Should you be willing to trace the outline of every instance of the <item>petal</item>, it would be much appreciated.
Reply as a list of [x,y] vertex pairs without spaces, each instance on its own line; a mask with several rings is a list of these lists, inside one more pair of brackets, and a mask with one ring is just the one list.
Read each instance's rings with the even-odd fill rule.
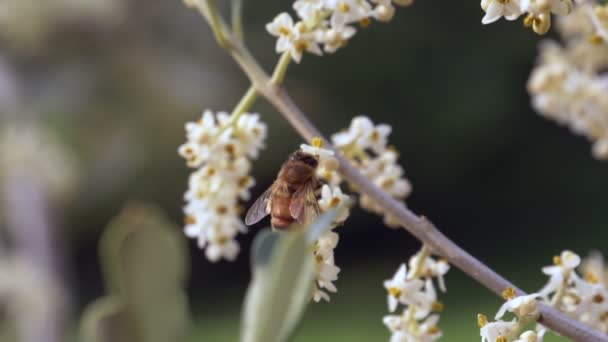
[[398,303],[398,299],[391,295],[389,295],[388,298],[388,304],[389,312],[394,312],[397,307]]
[[301,61],[302,56],[302,52],[297,49],[292,47],[292,48],[289,49],[291,57],[296,63],[300,63]]
[[278,38],[275,49],[277,53],[281,53],[286,51],[290,49],[291,45],[291,40],[290,42],[289,38],[281,36],[281,37]]
[[489,24],[494,22],[498,20],[502,15],[504,6],[499,3],[497,2],[499,1],[494,0],[489,5],[485,15],[482,19],[482,24]]

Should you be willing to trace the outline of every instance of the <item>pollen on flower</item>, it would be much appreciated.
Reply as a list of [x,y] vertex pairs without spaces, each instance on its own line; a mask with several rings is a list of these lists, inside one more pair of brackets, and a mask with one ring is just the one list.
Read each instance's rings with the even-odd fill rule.
[[388,290],[388,293],[392,296],[397,298],[401,296],[402,292],[402,290],[398,288],[394,287],[390,287]]
[[316,148],[322,148],[324,146],[324,142],[322,138],[318,137],[314,137],[312,140],[312,141],[311,145]]
[[498,336],[496,339],[496,342],[508,342],[508,341],[507,337],[500,335],[502,336]]
[[509,287],[502,292],[502,297],[506,300],[510,300],[516,297],[516,291],[513,287]]
[[434,301],[432,304],[432,310],[435,312],[442,312],[444,309],[444,304],[442,302],[438,301]]
[[563,264],[562,259],[559,255],[557,255],[553,257],[553,264],[559,266],[561,266]]
[[488,324],[488,320],[486,316],[482,314],[478,314],[477,317],[477,324],[480,329]]
[[368,17],[358,20],[360,21],[359,22],[360,27],[365,28],[369,27],[370,26],[372,22],[370,18]]
[[347,3],[343,2],[340,2],[340,4],[338,6],[339,11],[343,13],[346,13],[350,11],[350,7]]
[[604,41],[604,39],[599,35],[595,33],[589,36],[588,40],[591,44],[598,45],[602,44]]

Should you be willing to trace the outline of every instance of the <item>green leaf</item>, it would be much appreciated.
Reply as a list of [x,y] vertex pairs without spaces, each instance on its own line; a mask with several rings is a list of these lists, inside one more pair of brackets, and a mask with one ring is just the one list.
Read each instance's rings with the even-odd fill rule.
[[312,242],[329,229],[337,214],[337,210],[332,210],[320,216],[318,220],[306,228],[298,227],[293,227],[287,232],[273,232],[268,228],[258,233],[254,241],[252,252],[253,265],[252,278],[244,302],[241,331],[241,342],[282,342],[288,339],[298,324],[304,311],[312,296],[313,282],[315,278],[314,260],[312,250],[313,246]]
[[105,342],[113,341],[138,342],[154,342],[181,341],[185,339],[189,320],[188,305],[184,289],[188,266],[185,242],[179,228],[169,222],[159,209],[142,205],[130,205],[108,226],[101,239],[99,249],[105,283],[109,296],[92,304],[89,309],[90,314],[83,319],[83,331],[86,341]]

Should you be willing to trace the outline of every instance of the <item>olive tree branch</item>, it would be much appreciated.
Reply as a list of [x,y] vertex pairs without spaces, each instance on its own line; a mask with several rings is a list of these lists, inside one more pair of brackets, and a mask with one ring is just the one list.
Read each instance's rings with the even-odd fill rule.
[[[329,144],[325,147],[333,149],[340,164],[340,171],[348,182],[354,185],[360,193],[366,194],[384,208],[386,212],[398,218],[401,226],[432,249],[434,253],[444,257],[453,265],[499,296],[507,287],[515,287],[519,296],[525,293],[499,274],[474,257],[441,233],[433,223],[423,216],[419,216],[410,210],[402,203],[396,200],[373,183],[357,169],[334,147]],[[222,44],[249,78],[253,87],[275,107],[303,138],[310,141],[315,137],[323,136],[294,102],[283,87],[274,83],[239,39],[235,37],[221,18],[215,17],[213,22],[202,11],[203,15],[212,26],[215,33],[220,32],[228,44]],[[580,342],[608,342],[608,336],[566,316],[557,310],[539,302],[540,317],[538,321],[554,331],[564,336]],[[188,3],[200,9],[207,0],[189,0]]]

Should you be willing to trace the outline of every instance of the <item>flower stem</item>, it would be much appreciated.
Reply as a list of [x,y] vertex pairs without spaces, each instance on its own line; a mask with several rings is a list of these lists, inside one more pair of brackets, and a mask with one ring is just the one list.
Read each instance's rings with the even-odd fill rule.
[[231,20],[232,30],[237,38],[241,40],[244,40],[244,35],[242,23],[243,0],[232,0],[231,7]]
[[418,256],[417,261],[411,273],[411,278],[418,278],[421,276],[424,269],[424,265],[426,260],[430,255],[431,250],[430,249],[426,243],[423,243],[423,244],[419,252],[418,251]]
[[281,56],[273,72],[270,82],[273,85],[278,85],[282,84],[286,74],[289,65],[292,59],[289,52],[284,52]]

